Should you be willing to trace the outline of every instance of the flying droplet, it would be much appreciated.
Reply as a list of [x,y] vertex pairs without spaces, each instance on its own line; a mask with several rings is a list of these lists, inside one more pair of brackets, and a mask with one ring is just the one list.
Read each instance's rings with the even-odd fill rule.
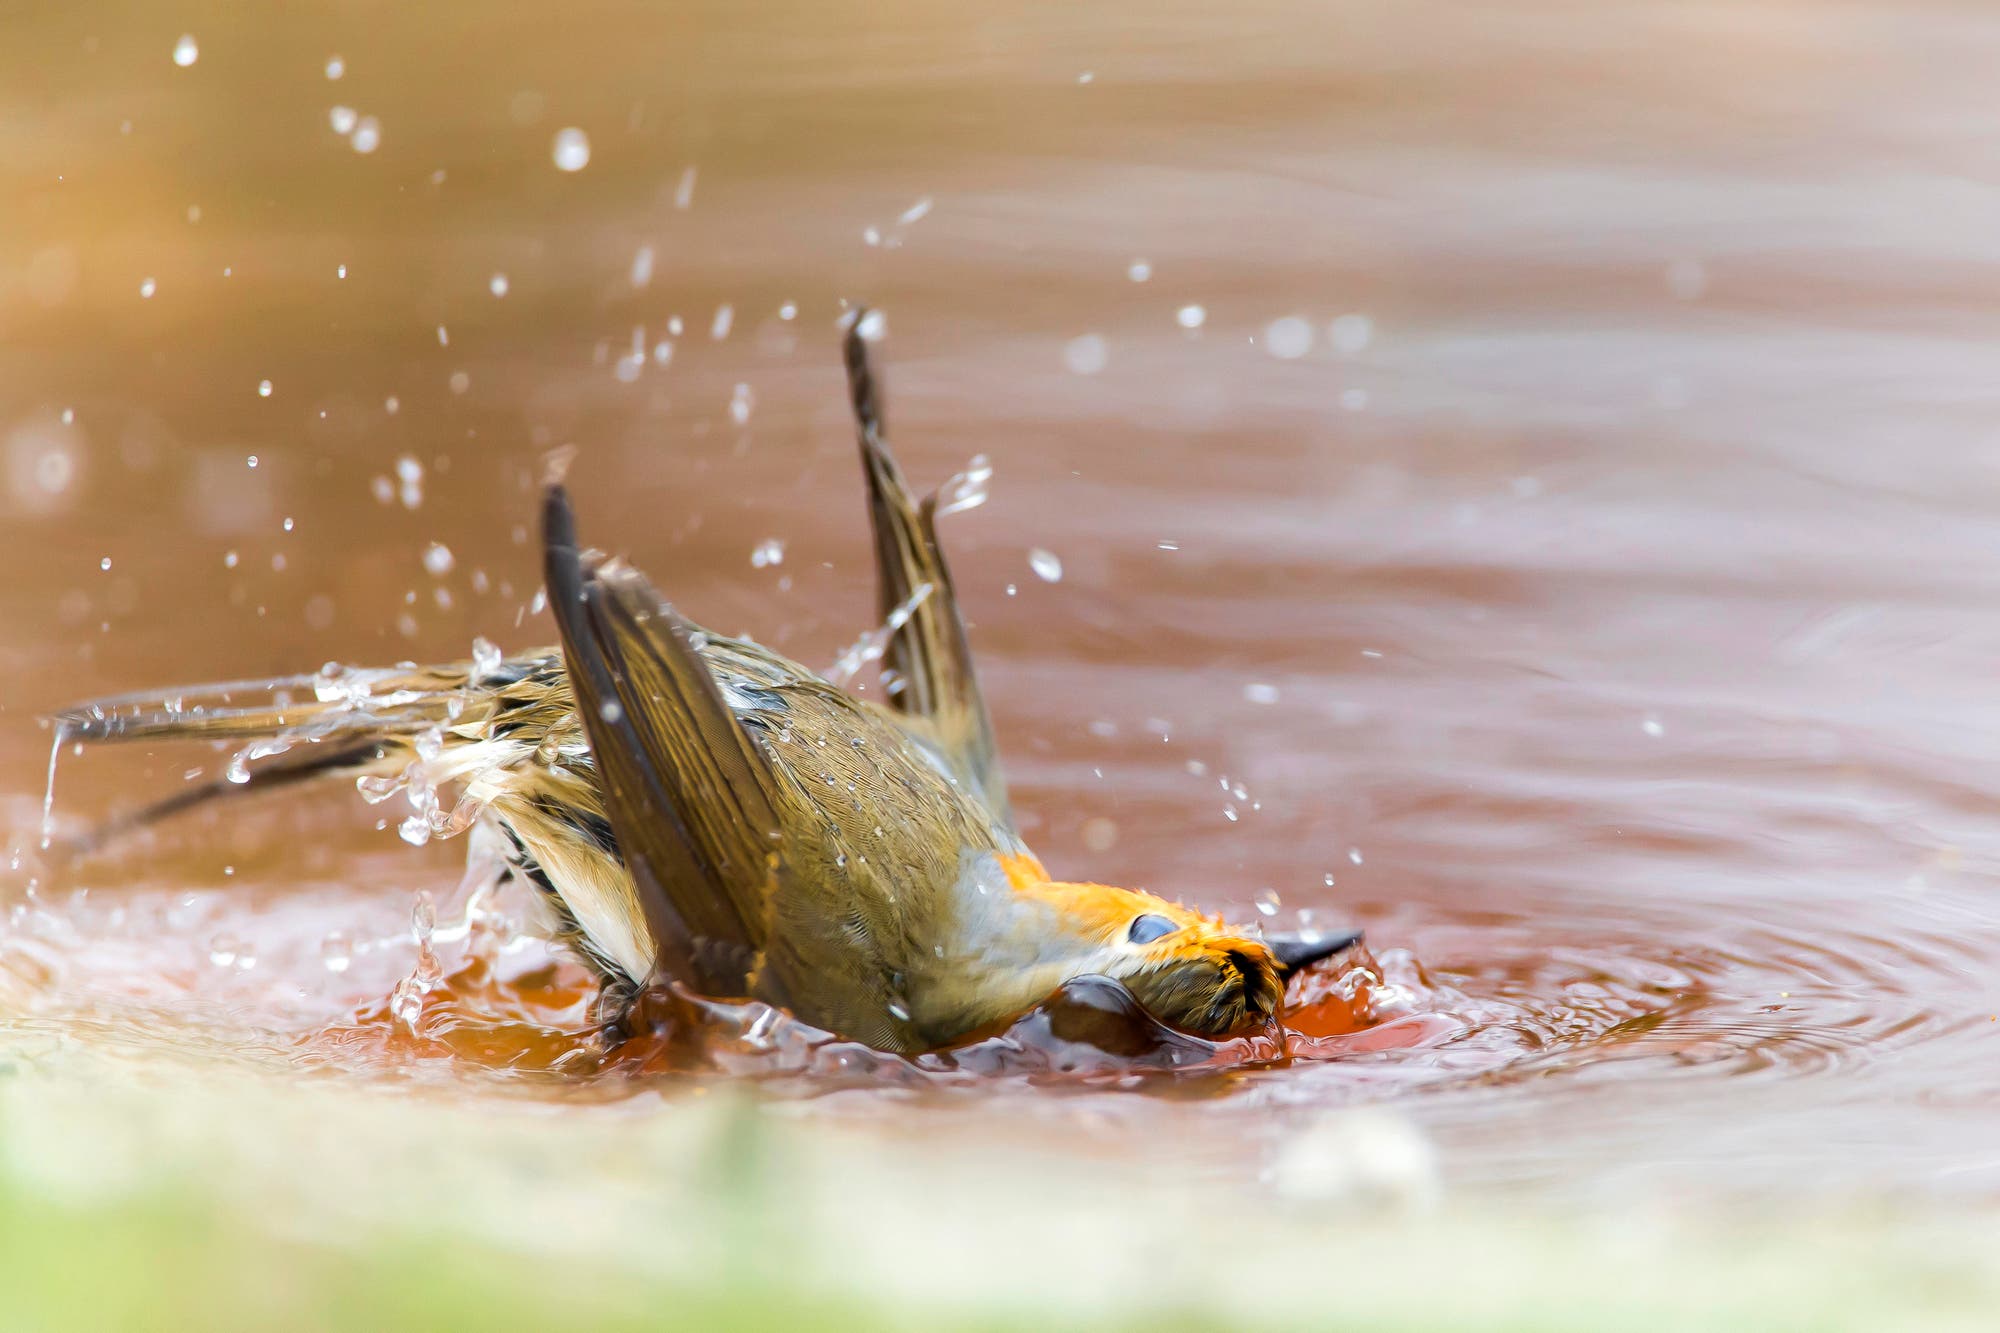
[[1267,917],[1275,916],[1282,905],[1282,901],[1277,891],[1272,888],[1265,888],[1256,895],[1253,901],[1259,913]]
[[1059,556],[1043,548],[1032,548],[1028,554],[1028,563],[1035,574],[1045,582],[1054,583],[1059,582],[1063,576],[1063,566]]
[[1367,348],[1373,338],[1373,322],[1366,314],[1350,313],[1335,318],[1329,325],[1329,337],[1337,354],[1345,357],[1356,355]]
[[1092,333],[1078,336],[1067,343],[1064,350],[1064,364],[1071,372],[1080,375],[1093,375],[1102,371],[1108,363],[1108,349],[1105,339],[1100,335]]
[[455,558],[449,548],[439,542],[432,542],[427,547],[422,557],[425,570],[436,577],[441,577],[451,571],[455,563]]
[[1267,326],[1264,339],[1266,350],[1274,357],[1285,360],[1294,360],[1304,357],[1311,349],[1314,339],[1313,325],[1300,316],[1287,316],[1276,320]]
[[172,59],[177,66],[185,68],[195,64],[199,56],[198,43],[192,34],[183,34],[178,40],[172,52]]
[[1187,330],[1196,330],[1204,325],[1207,315],[1205,308],[1198,304],[1191,304],[1181,307],[1176,314],[1176,320],[1180,327]]
[[590,162],[591,148],[587,134],[578,127],[565,127],[554,136],[552,154],[553,162],[559,170],[572,173],[580,171]]
[[352,956],[352,943],[344,932],[335,931],[325,937],[321,946],[321,959],[328,971],[337,974],[344,973],[350,967]]
[[497,298],[505,297],[508,293],[510,284],[507,275],[503,273],[496,273],[491,276],[488,284],[491,294]]
[[785,553],[785,542],[781,539],[773,537],[760,542],[752,551],[751,562],[754,568],[764,568],[778,565],[783,562]]
[[273,392],[273,385],[272,381],[268,379],[259,381],[258,390],[259,397],[269,398]]

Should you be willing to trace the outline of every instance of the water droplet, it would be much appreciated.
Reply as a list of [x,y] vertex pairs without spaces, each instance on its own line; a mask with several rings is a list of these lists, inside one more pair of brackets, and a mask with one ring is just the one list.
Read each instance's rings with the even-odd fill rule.
[[143,299],[149,299],[155,294],[157,287],[155,279],[149,276],[142,280],[138,291]]
[[1253,902],[1258,912],[1266,917],[1276,916],[1282,904],[1281,897],[1275,889],[1266,887],[1255,896]]
[[798,308],[795,302],[787,301],[780,306],[778,313],[781,321],[790,321],[796,318]]
[[185,68],[195,64],[199,56],[198,43],[192,34],[182,34],[172,51],[172,58],[175,65]]
[[340,136],[346,137],[352,134],[358,122],[358,114],[353,107],[337,105],[330,108],[328,116],[331,129]]
[[[257,391],[259,396],[266,398],[272,396],[273,390],[273,382],[267,378],[259,382]],[[253,460],[251,466],[255,465]]]
[[1077,375],[1093,375],[1102,371],[1108,363],[1108,347],[1102,335],[1091,333],[1072,338],[1065,346],[1063,357],[1066,368]]
[[718,307],[712,320],[710,335],[713,340],[724,340],[730,333],[733,323],[733,306],[726,303]]
[[1152,275],[1152,267],[1149,262],[1142,259],[1135,260],[1128,266],[1127,275],[1130,281],[1137,283],[1142,283],[1148,281]]
[[352,943],[344,932],[335,931],[325,937],[321,946],[321,959],[327,970],[335,974],[344,973],[350,966],[352,959]]
[[752,550],[751,561],[753,568],[764,568],[782,564],[785,553],[785,542],[774,536],[761,542]]
[[496,272],[491,277],[488,284],[491,294],[497,298],[505,297],[509,290],[510,284],[506,274]]
[[340,80],[345,74],[345,63],[343,58],[337,54],[330,57],[326,62],[324,69],[325,77],[329,80]]
[[1054,583],[1059,582],[1063,576],[1063,566],[1059,557],[1052,552],[1038,547],[1030,550],[1028,554],[1028,562],[1033,572],[1045,582]]
[[112,561],[110,557],[106,556],[101,559],[99,567],[103,571],[108,572],[112,566]]
[[1348,852],[1348,857],[1351,863],[1355,865],[1359,865],[1363,864],[1363,855],[1359,848],[1350,848]]
[[1684,256],[1671,262],[1666,271],[1666,283],[1671,294],[1678,299],[1688,301],[1698,299],[1706,290],[1709,280],[1706,267],[1698,260]]
[[239,555],[235,550],[225,551],[224,560],[225,567],[232,569],[236,568],[239,562]]
[[1243,693],[1245,700],[1254,704],[1265,705],[1276,704],[1279,699],[1279,690],[1273,685],[1262,682],[1252,682],[1244,686]]
[[1202,327],[1205,322],[1207,315],[1205,308],[1197,303],[1182,306],[1176,313],[1176,321],[1182,329],[1193,330]]
[[754,396],[749,385],[745,383],[737,383],[734,388],[730,405],[730,414],[733,422],[739,426],[746,424],[754,406]]
[[379,121],[373,116],[361,116],[350,138],[351,147],[359,154],[371,154],[381,145],[381,129]]
[[1105,852],[1114,847],[1118,841],[1119,831],[1116,822],[1106,817],[1094,817],[1085,821],[1080,830],[1081,839],[1087,850],[1094,852]]
[[399,837],[414,846],[423,846],[429,841],[431,834],[429,822],[424,816],[413,814],[402,821],[398,828]]
[[690,208],[697,177],[697,168],[690,164],[684,170],[677,184],[674,201],[677,210],[685,211]]
[[451,571],[455,563],[455,558],[449,548],[438,542],[431,542],[426,548],[422,558],[425,569],[435,577],[441,577]]
[[856,332],[864,342],[873,343],[879,342],[886,334],[886,315],[879,309],[870,309],[860,320],[856,327]]
[[608,724],[616,724],[623,720],[624,715],[622,705],[616,700],[604,700],[600,706],[599,711],[601,717]]
[[1642,721],[1641,726],[1644,733],[1649,737],[1658,738],[1664,735],[1664,725],[1656,718],[1649,716]]
[[477,636],[472,642],[472,679],[476,682],[490,675],[499,668],[503,660],[503,654],[499,647],[482,636]]
[[989,497],[989,484],[993,475],[993,467],[986,455],[978,454],[970,460],[965,470],[954,474],[940,487],[934,516],[943,516],[972,509],[984,504]]
[[587,134],[581,128],[565,127],[554,136],[552,154],[553,162],[559,170],[573,173],[581,170],[590,162],[591,148]]
[[1368,347],[1373,338],[1373,321],[1366,314],[1350,313],[1336,317],[1329,325],[1329,337],[1337,354],[1345,357],[1357,355]]
[[211,963],[219,967],[233,967],[243,946],[240,940],[224,932],[213,937],[209,944],[208,952]]
[[631,285],[636,288],[646,288],[650,283],[653,276],[655,260],[655,251],[651,245],[643,245],[637,250],[632,261],[629,274]]
[[1266,350],[1277,359],[1294,360],[1305,356],[1311,349],[1314,339],[1313,325],[1300,316],[1286,316],[1276,320],[1267,326],[1264,339]]
[[422,505],[424,472],[421,463],[412,456],[406,455],[398,459],[396,470],[399,486],[399,499],[406,509],[415,510]]
[[422,947],[430,942],[436,928],[436,913],[434,901],[428,891],[419,891],[413,900],[411,915],[411,928],[413,941]]

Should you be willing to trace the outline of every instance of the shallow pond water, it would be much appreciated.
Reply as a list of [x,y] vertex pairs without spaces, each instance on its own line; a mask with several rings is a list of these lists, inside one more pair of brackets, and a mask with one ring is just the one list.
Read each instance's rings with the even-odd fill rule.
[[[462,922],[455,843],[409,849],[347,790],[205,813],[67,867],[37,856],[50,710],[89,695],[350,663],[465,657],[476,634],[518,651],[549,641],[528,534],[539,458],[569,443],[586,535],[631,557],[702,621],[829,663],[870,619],[869,551],[836,351],[842,301],[882,308],[892,438],[920,483],[990,458],[993,496],[945,531],[1027,836],[1057,874],[1140,884],[1244,918],[1365,925],[1379,979],[1358,1019],[1313,978],[1287,1060],[1236,1051],[1198,1074],[1041,1077],[989,1046],[970,1069],[827,1068],[855,1053],[733,1052],[730,1061],[836,1113],[930,1116],[925,1090],[1010,1115],[1166,1136],[1196,1122],[1248,1142],[1324,1107],[1389,1099],[1439,1144],[1454,1180],[1556,1190],[1993,1192],[1999,1031],[1995,666],[2000,660],[2000,316],[1988,292],[2000,217],[1991,72],[2000,22],[1968,6],[1198,6],[576,7],[553,29],[538,10],[500,5],[470,29],[384,12],[364,25],[232,12],[176,62],[185,17],[101,5],[17,19],[0,67],[9,220],[0,231],[0,507],[11,542],[0,592],[0,810],[13,867],[0,891],[0,1026],[232,1049],[291,1068],[608,1099],[673,1078],[666,1053],[593,1051],[581,975],[492,918],[437,944],[442,979],[411,1038],[389,1018],[390,992],[416,966],[412,896]],[[159,795],[227,755],[165,750],[64,757],[55,813],[65,832]]]

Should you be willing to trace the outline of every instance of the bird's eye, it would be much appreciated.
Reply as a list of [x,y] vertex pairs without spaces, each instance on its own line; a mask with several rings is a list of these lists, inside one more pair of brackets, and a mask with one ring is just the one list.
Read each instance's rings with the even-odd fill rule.
[[1180,929],[1173,921],[1159,914],[1147,913],[1134,918],[1128,930],[1128,939],[1131,943],[1143,945],[1152,943]]

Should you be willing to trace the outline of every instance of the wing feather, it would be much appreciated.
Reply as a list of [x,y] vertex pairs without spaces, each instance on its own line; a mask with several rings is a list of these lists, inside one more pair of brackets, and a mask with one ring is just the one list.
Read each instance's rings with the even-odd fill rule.
[[[950,573],[935,533],[935,496],[916,502],[885,439],[881,391],[860,332],[862,320],[858,311],[845,338],[844,353],[868,492],[871,523],[875,541],[880,613],[886,620],[903,608],[910,608],[891,638],[885,657],[903,684],[890,698],[895,709],[927,724],[924,739],[934,744],[959,780],[975,792],[1000,823],[1011,826],[1008,798],[1000,769],[991,721],[976,676]],[[925,584],[931,589],[926,597],[915,596]]]

